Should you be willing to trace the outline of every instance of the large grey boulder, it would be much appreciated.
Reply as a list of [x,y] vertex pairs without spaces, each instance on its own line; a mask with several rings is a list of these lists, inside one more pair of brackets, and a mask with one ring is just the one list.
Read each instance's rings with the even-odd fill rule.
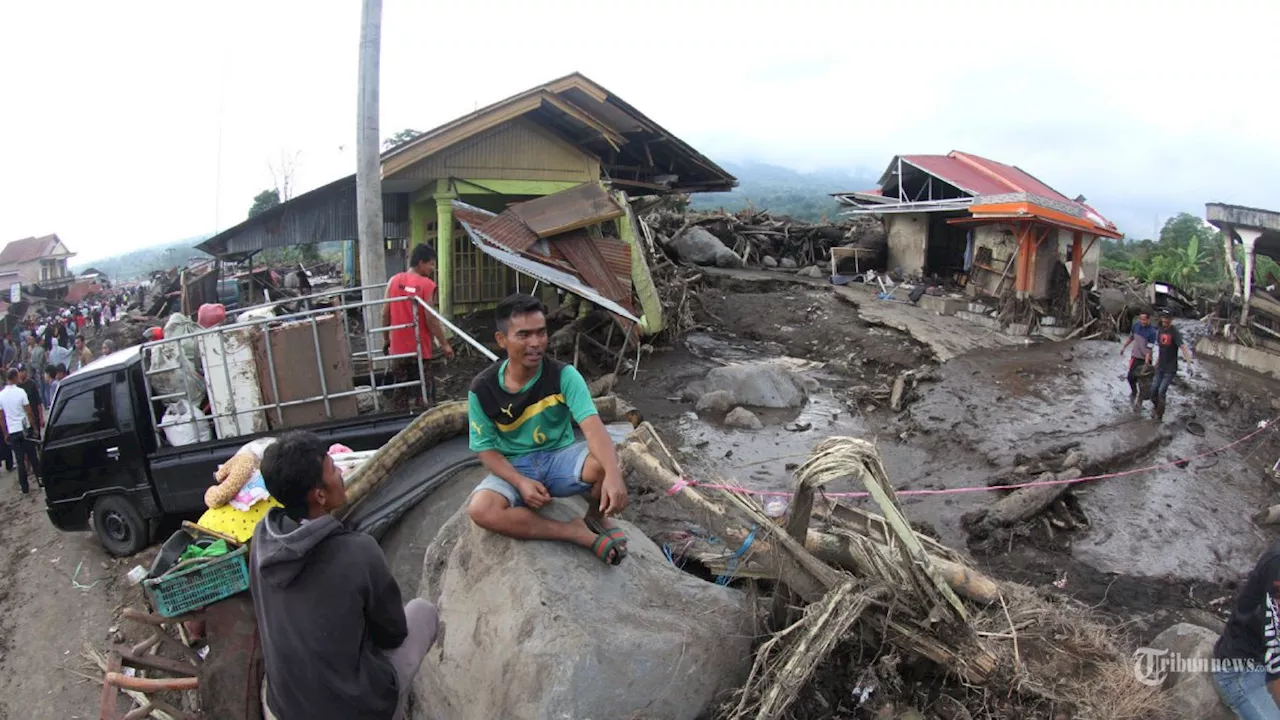
[[[1153,684],[1159,682],[1167,697],[1172,720],[1232,720],[1235,714],[1222,703],[1211,673],[1207,671],[1208,660],[1212,659],[1214,646],[1219,636],[1206,628],[1188,623],[1178,623],[1160,633],[1148,646],[1135,653],[1135,672],[1140,673],[1139,678]],[[1193,669],[1188,672],[1167,671],[1170,663],[1182,663],[1184,668],[1189,664]]]
[[[436,603],[443,623],[439,640],[429,653],[414,686],[416,717],[424,718],[529,720],[661,718],[692,720],[712,710],[719,694],[739,686],[750,669],[753,620],[752,608],[744,593],[700,580],[673,567],[661,550],[630,523],[619,522],[629,538],[629,555],[618,567],[605,565],[584,548],[559,542],[513,540],[479,529],[461,511],[446,524],[426,552],[420,595]],[[562,520],[584,513],[586,504],[579,498],[554,500],[540,514]]]
[[793,408],[802,406],[806,400],[805,383],[795,373],[777,363],[761,362],[737,364],[713,368],[706,377],[705,386],[709,391],[724,390],[732,396],[735,405],[775,408]]
[[1104,288],[1099,291],[1099,303],[1103,310],[1109,314],[1116,314],[1126,306],[1127,299],[1123,291],[1115,288]]
[[701,227],[691,226],[673,240],[671,244],[675,249],[681,261],[701,265],[715,265],[719,267],[742,267],[742,259],[713,234]]

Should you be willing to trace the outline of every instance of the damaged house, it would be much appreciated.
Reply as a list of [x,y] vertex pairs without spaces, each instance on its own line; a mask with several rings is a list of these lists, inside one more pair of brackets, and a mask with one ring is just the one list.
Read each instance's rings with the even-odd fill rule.
[[1095,283],[1101,256],[1098,238],[1122,238],[1115,226],[1080,198],[1070,199],[1019,168],[954,150],[946,155],[901,155],[892,159],[875,190],[834,194],[851,215],[870,214],[884,218],[888,239],[886,268],[905,277],[938,278],[965,286],[968,295],[1002,297],[1012,292],[1019,299],[1044,299],[1064,291],[1074,304],[1083,284]]
[[1223,299],[1210,325],[1214,334],[1200,338],[1196,347],[1197,352],[1228,359],[1257,371],[1280,377],[1280,278],[1272,274],[1262,278],[1257,271],[1257,255],[1280,261],[1280,212],[1221,203],[1208,203],[1206,207],[1206,220],[1222,231],[1227,275],[1233,291],[1231,300]]
[[[447,317],[488,308],[513,291],[554,285],[609,309],[647,334],[662,328],[661,310],[639,253],[634,252],[638,230],[628,196],[729,190],[737,184],[733,176],[611,92],[577,72],[533,88],[439,126],[384,152],[381,158],[386,268],[389,274],[403,270],[410,247],[427,242],[438,250],[439,307]],[[222,260],[244,260],[269,247],[356,240],[355,178],[351,176],[296,197],[219,234],[197,247]]]

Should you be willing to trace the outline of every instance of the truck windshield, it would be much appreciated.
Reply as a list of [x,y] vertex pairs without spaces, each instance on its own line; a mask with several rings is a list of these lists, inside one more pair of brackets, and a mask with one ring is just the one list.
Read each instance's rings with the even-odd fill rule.
[[115,417],[112,405],[111,386],[108,384],[82,390],[64,397],[61,390],[59,396],[60,403],[45,436],[46,443],[88,434],[115,429]]

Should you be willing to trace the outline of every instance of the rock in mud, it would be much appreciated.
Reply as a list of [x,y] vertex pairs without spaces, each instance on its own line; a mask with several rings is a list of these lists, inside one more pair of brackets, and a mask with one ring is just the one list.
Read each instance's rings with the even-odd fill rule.
[[784,256],[780,262],[780,267],[784,269],[795,269],[798,264],[794,258]]
[[1124,292],[1115,288],[1106,288],[1099,291],[1099,302],[1102,308],[1106,313],[1114,315],[1122,310],[1126,305],[1127,301]]
[[764,256],[761,262],[762,266],[768,268],[774,268],[778,267],[778,261],[771,256]]
[[748,410],[742,407],[736,407],[724,417],[724,424],[729,427],[753,430],[758,430],[763,428],[763,424],[755,414]]
[[[414,684],[415,706],[420,717],[527,720],[648,717],[692,720],[713,710],[718,694],[741,685],[751,665],[752,610],[748,599],[739,591],[700,580],[673,567],[654,543],[628,522],[619,522],[629,539],[629,556],[617,567],[605,565],[584,548],[565,543],[513,540],[477,528],[461,510],[445,525],[426,552],[420,595],[438,604],[443,622],[440,639],[429,653]],[[586,504],[579,498],[554,500],[540,513],[561,520],[584,514]]]
[[726,247],[723,252],[718,252],[714,260],[715,266],[719,268],[742,268],[745,264],[741,257],[730,249]]
[[802,406],[807,398],[804,382],[788,369],[776,363],[762,362],[737,364],[714,368],[706,376],[706,386],[708,390],[725,390],[732,396],[735,405],[774,408],[794,408]]
[[674,238],[672,244],[681,260],[685,262],[703,265],[713,264],[720,250],[728,249],[719,238],[701,227],[693,226]]
[[824,276],[826,274],[821,267],[817,265],[812,265],[800,270],[796,275],[803,277],[819,278]]
[[1064,470],[1072,468],[1080,468],[1082,464],[1083,458],[1082,454],[1076,450],[1071,450],[1066,455],[1062,463],[1062,469]]
[[[1163,679],[1162,688],[1170,698],[1169,706],[1177,720],[1233,720],[1234,714],[1221,702],[1211,672],[1168,672]],[[1162,632],[1149,644],[1149,648],[1167,653],[1158,653],[1152,656],[1157,660],[1170,660],[1177,656],[1186,661],[1206,661],[1214,656],[1213,649],[1219,635],[1207,629],[1190,623],[1179,623]]]
[[734,404],[734,398],[730,393],[724,390],[714,390],[705,394],[697,400],[695,407],[696,411],[701,414],[705,413],[709,414],[722,415],[729,412]]
[[671,244],[683,262],[701,265],[715,265],[719,267],[742,267],[742,259],[710,232],[700,227],[695,226],[687,229],[673,240]]

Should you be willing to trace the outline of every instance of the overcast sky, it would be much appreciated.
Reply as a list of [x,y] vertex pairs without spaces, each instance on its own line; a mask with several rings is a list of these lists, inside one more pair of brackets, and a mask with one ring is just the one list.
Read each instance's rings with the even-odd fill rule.
[[[878,174],[896,153],[972,152],[1023,167],[1070,197],[1081,193],[1132,236],[1147,236],[1156,220],[1183,210],[1202,215],[1206,200],[1280,208],[1280,139],[1277,124],[1275,34],[1280,27],[1280,2],[1033,2],[731,2],[647,0],[643,3],[383,0],[382,136],[406,127],[423,130],[557,76],[580,70],[716,160],[762,160],[799,169],[841,168]],[[54,231],[84,260],[221,229],[242,221],[255,193],[274,185],[269,165],[296,155],[299,192],[353,172],[360,0],[224,0],[217,2],[42,2],[3,2],[0,21],[0,242]]]

